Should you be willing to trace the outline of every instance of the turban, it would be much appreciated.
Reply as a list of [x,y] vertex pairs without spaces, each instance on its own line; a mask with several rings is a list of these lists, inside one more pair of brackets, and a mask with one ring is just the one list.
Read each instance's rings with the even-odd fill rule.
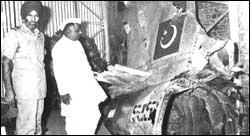
[[22,5],[21,10],[21,15],[22,19],[25,19],[28,14],[33,10],[35,10],[38,14],[39,18],[41,16],[42,10],[43,7],[41,2],[39,1],[27,1]]

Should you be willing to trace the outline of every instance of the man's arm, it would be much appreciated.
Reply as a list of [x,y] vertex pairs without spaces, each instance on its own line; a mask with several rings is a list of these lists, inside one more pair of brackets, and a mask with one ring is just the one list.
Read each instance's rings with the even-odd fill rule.
[[59,93],[61,97],[61,99],[64,104],[69,105],[70,103],[71,98],[69,93],[68,80],[68,75],[67,77],[68,72],[66,72],[69,67],[67,67],[67,63],[65,66],[65,61],[68,59],[66,55],[63,53],[67,51],[62,50],[62,48],[54,48],[52,51],[52,59],[53,71],[54,75],[57,85]]
[[6,93],[5,94],[5,98],[8,103],[13,105],[14,103],[14,93],[12,81],[11,74],[13,69],[13,65],[12,60],[5,56],[3,56],[2,60],[3,74],[2,72],[3,77],[3,81],[5,86]]

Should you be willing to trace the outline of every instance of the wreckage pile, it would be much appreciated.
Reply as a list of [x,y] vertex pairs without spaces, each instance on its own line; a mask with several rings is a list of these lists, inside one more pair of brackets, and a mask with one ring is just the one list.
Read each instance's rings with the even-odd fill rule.
[[[237,71],[232,71],[240,67],[232,67],[230,74],[226,74],[213,67],[213,65],[209,63],[205,64],[203,68],[199,70],[194,69],[185,71],[174,77],[164,82],[168,84],[167,90],[171,90],[171,92],[165,91],[166,95],[170,94],[175,94],[163,104],[164,113],[160,114],[164,120],[159,120],[158,124],[160,124],[162,130],[160,134],[239,134],[241,133],[240,129],[243,122],[239,121],[243,116],[243,107],[238,105],[244,102],[243,98],[238,90],[242,88],[236,83],[233,82],[233,77]],[[149,81],[153,79],[155,73],[141,71],[119,65],[109,66],[107,71],[96,75],[97,80],[113,84],[109,89],[109,93],[112,99],[122,95],[137,92],[149,86],[158,86],[156,85],[151,85]],[[170,105],[171,109],[168,109]]]
[[[236,43],[233,43],[229,40],[220,40],[209,37],[197,22],[194,15],[188,11],[185,14],[178,16],[173,20],[179,21],[181,17],[185,16],[185,20],[181,42],[180,49],[177,55],[160,59],[148,64],[145,68],[146,72],[133,69],[123,66],[116,65],[109,67],[107,71],[97,74],[97,79],[111,84],[108,93],[112,99],[110,112],[104,121],[107,125],[106,126],[112,134],[141,134],[188,135],[202,135],[207,134],[220,135],[243,134],[243,124],[249,124],[248,120],[244,122],[245,118],[249,116],[248,108],[243,105],[247,105],[244,97],[241,93],[242,86],[238,80],[240,74],[250,75],[244,72],[241,65],[238,63],[239,53],[237,53],[238,48]],[[145,109],[136,107],[138,106],[143,107],[148,104],[155,101],[159,102],[159,106],[152,111],[144,113]]]
[[[171,104],[171,110],[163,114],[164,116],[161,124],[162,126],[161,134],[240,134],[240,124],[239,120],[241,113],[240,109],[236,107],[237,102],[241,97],[237,91],[240,87],[229,79],[228,77],[213,69],[208,65],[198,72],[188,71],[182,73],[169,81],[169,85],[167,90],[173,90],[171,91],[177,95],[172,96],[173,100],[168,100],[166,104],[162,105],[167,109],[167,105]],[[109,70],[102,73],[97,76],[97,80],[109,83],[113,85],[109,88],[111,98],[115,98],[118,96],[135,92],[150,85],[146,81],[153,73],[136,70],[120,65],[115,65],[108,68]]]

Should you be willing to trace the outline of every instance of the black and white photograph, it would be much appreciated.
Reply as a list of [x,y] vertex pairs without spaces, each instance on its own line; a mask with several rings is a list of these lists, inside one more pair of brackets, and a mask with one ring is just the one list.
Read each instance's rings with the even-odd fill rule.
[[249,135],[249,1],[1,1],[1,135]]

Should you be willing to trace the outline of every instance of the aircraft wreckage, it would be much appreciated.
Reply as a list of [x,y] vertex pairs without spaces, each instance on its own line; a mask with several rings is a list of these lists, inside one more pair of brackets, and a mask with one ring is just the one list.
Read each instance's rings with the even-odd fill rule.
[[[153,55],[154,63],[148,64],[146,69],[142,71],[119,65],[109,66],[107,71],[97,74],[96,78],[100,81],[108,83],[112,85],[108,88],[108,93],[111,98],[108,104],[103,104],[101,111],[104,118],[104,124],[109,131],[113,134],[165,134],[169,135],[174,134],[186,135],[191,134],[224,134],[228,135],[235,134],[239,134],[240,127],[239,122],[240,112],[239,108],[243,97],[238,91],[242,88],[235,78],[239,74],[245,74],[237,64],[238,56],[238,49],[237,44],[233,43],[229,40],[220,40],[209,37],[204,30],[197,22],[195,17],[191,12],[187,11],[180,14],[177,14],[172,18],[159,23],[158,35]],[[157,48],[169,48],[179,45],[174,55],[166,55],[170,52],[161,52]],[[174,38],[165,40],[159,38],[159,35],[164,35],[168,32],[173,34]],[[182,41],[188,38],[189,42]]]

